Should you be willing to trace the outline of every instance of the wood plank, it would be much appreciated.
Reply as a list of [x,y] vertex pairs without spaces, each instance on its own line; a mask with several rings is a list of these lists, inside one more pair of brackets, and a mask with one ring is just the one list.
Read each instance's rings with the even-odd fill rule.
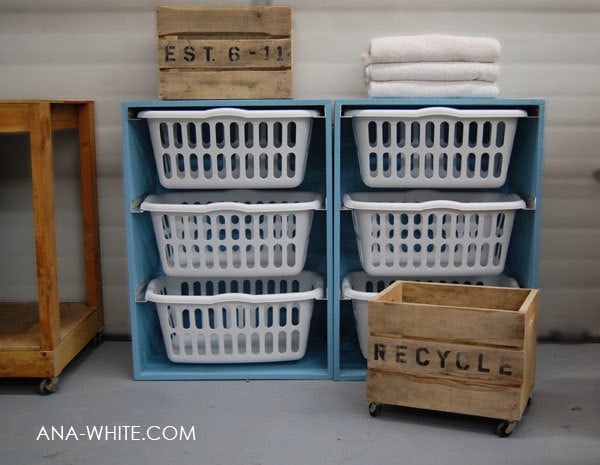
[[90,314],[97,312],[98,309],[89,307],[85,303],[79,302],[63,302],[60,304],[61,310],[61,341],[63,341],[74,331],[76,331],[78,326],[89,317]]
[[433,339],[444,342],[512,347],[523,347],[525,316],[531,309],[531,302],[537,292],[529,289],[519,289],[484,286],[473,286],[397,281],[369,302],[369,334],[384,336],[400,336],[425,339]]
[[399,281],[377,297],[377,301],[386,301],[459,307],[482,309],[518,311],[530,292],[528,289],[505,288],[486,286],[470,286],[466,285],[460,286],[441,283],[427,283],[403,281]]
[[535,382],[536,358],[536,349],[538,332],[539,292],[536,292],[532,297],[531,301],[527,303],[530,305],[526,317],[524,352],[524,381],[521,396],[521,410],[525,409],[529,398],[533,390]]
[[97,185],[94,103],[89,102],[79,106],[78,115],[80,168],[81,192],[85,267],[87,304],[91,307],[102,307],[101,254],[99,232],[99,219]]
[[0,303],[0,346],[1,350],[39,350],[41,346],[39,328],[39,317],[38,306],[36,302],[24,302],[12,303]]
[[38,102],[30,104],[30,142],[35,238],[38,296],[40,319],[41,349],[47,351],[51,350],[57,345],[60,335],[60,325],[58,296],[56,238],[55,225],[53,166],[51,119],[50,104],[46,102]]
[[290,98],[292,94],[292,70],[274,71],[249,71],[245,70],[229,71],[192,71],[164,70],[159,73],[159,98],[164,99],[223,99],[254,98],[258,99],[267,98]]
[[487,311],[420,304],[412,304],[384,302],[371,300],[369,304],[369,334],[406,336],[414,338],[435,339],[446,342],[455,343],[487,345],[511,347],[523,347],[525,324],[524,315],[518,312]]
[[65,103],[55,103],[57,102],[51,104],[52,120],[52,130],[69,129],[73,129],[78,127],[78,116],[77,105]]
[[[41,344],[39,322],[39,306],[37,302],[6,302],[0,304],[0,351],[40,351]],[[81,322],[98,309],[88,307],[85,303],[77,302],[62,302],[60,306],[60,318],[61,322],[60,335],[60,340],[64,340]]]
[[230,38],[198,39],[177,39],[159,38],[157,51],[159,68],[180,68],[201,69],[230,68],[261,69],[292,68],[292,38],[274,39],[240,39],[236,37]]
[[10,102],[0,102],[0,132],[4,133],[21,132],[25,132],[29,130],[29,104]]
[[369,336],[369,345],[368,368],[382,370],[389,372],[409,374],[415,376],[433,378],[446,378],[464,382],[475,381],[481,383],[485,382],[496,385],[519,387],[523,383],[524,357],[523,350],[446,343],[435,340],[412,339],[400,337],[396,338],[376,336]]
[[0,377],[35,377],[44,378],[53,377],[58,374],[54,369],[54,355],[52,351],[27,350],[17,351],[4,350],[0,345]]
[[521,390],[515,387],[497,386],[471,381],[463,381],[459,382],[447,379],[417,377],[407,374],[400,374],[368,369],[367,373],[366,396],[369,401],[380,403],[427,409],[517,421],[521,419],[523,411],[520,405]]
[[60,344],[55,353],[55,370],[60,373],[68,363],[91,341],[95,334],[103,330],[104,328],[102,309],[97,308],[95,309],[86,309],[85,313],[79,315],[79,318],[71,324],[64,328],[64,334]]
[[156,8],[157,36],[174,35],[222,33],[267,35],[276,36],[292,36],[292,8],[287,6],[256,7],[248,6],[215,7],[205,6],[189,6],[171,7],[161,6]]

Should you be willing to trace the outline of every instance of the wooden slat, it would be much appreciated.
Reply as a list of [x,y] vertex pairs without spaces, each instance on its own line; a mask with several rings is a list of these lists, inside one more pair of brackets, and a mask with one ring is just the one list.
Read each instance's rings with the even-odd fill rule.
[[0,377],[38,377],[43,378],[52,377],[59,373],[54,372],[54,355],[52,351],[27,350],[17,351],[6,350],[0,345]]
[[[0,102],[0,132],[25,132],[29,131],[29,106],[37,101],[11,101],[13,102]],[[78,123],[77,116],[77,106],[66,101],[64,102],[48,100],[39,102],[45,102],[50,104],[52,115],[51,126],[53,130],[76,128]]]
[[0,303],[0,348],[3,350],[40,350],[39,316],[38,307],[37,302],[11,302],[9,303]]
[[41,350],[52,350],[58,343],[60,336],[60,322],[58,298],[57,261],[55,224],[52,144],[51,119],[50,105],[47,101],[30,104],[30,140],[35,236],[38,296],[40,315]]
[[[451,306],[458,307],[498,310],[507,310],[518,311],[530,292],[528,289],[521,289],[490,287],[458,286],[435,283],[419,283],[403,282],[402,287],[402,302],[408,303]],[[386,294],[380,299],[387,300]],[[394,292],[393,288],[390,293]]]
[[405,305],[401,304],[402,308],[397,312],[385,305],[372,308],[369,304],[369,312],[374,314],[374,323],[369,322],[369,334],[392,335],[390,328],[400,328],[400,335],[417,338],[430,338],[434,337],[439,340],[454,343],[473,344],[506,347],[523,347],[524,337],[524,316],[517,313],[502,315],[491,313],[476,313],[459,310],[448,307],[432,307]]
[[58,375],[63,369],[99,331],[103,330],[102,310],[98,308],[88,308],[85,303],[69,302],[60,304],[61,327],[60,332],[60,339],[53,351],[46,351],[40,350],[40,328],[38,322],[38,303],[4,303],[0,305],[0,376],[9,377],[50,377]]
[[23,132],[29,130],[29,104],[6,102],[0,102],[0,132]]
[[[13,351],[40,350],[39,306],[37,302],[1,302],[0,307],[0,350]],[[59,306],[61,324],[59,340],[62,340],[73,331],[76,326],[91,313],[98,309],[88,307],[85,303],[77,302],[61,302]]]
[[80,308],[79,317],[75,323],[64,328],[64,333],[60,345],[56,351],[55,360],[55,371],[59,372],[90,342],[94,335],[104,329],[103,316],[102,310],[98,308]]
[[[523,347],[525,335],[525,313],[517,311],[495,310],[491,308],[463,308],[452,305],[451,295],[447,295],[440,299],[437,295],[427,296],[427,290],[432,294],[437,294],[438,290],[456,289],[462,297],[457,297],[457,304],[465,305],[463,291],[459,288],[468,287],[470,292],[483,291],[484,300],[488,297],[485,286],[463,286],[429,283],[410,283],[398,281],[369,302],[369,334],[402,336],[414,338],[435,339],[440,341],[473,344],[512,347]],[[501,288],[486,288],[506,292],[508,302],[512,293],[516,292],[523,302],[522,290],[527,296],[530,290]],[[421,303],[404,302],[407,291],[411,298],[423,302],[428,300],[445,305],[433,305]],[[481,304],[482,300],[475,299],[473,305]],[[414,290],[419,288],[422,292],[417,296]]]
[[406,374],[391,373],[377,370],[368,370],[367,374],[366,395],[367,399],[374,402],[465,414],[517,421],[521,418],[523,411],[521,407],[521,389],[513,387],[501,386],[479,383],[469,380],[457,381],[446,379],[418,377]]
[[538,332],[539,293],[535,292],[527,302],[528,308],[525,323],[524,360],[524,376],[523,389],[521,395],[521,410],[525,409],[529,398],[533,390],[535,382],[536,358],[536,347]]
[[94,104],[90,102],[79,106],[78,114],[80,165],[82,211],[84,242],[84,254],[86,278],[86,286],[87,304],[91,307],[102,307],[101,255],[99,233],[99,219],[98,204],[95,141]]
[[523,375],[524,363],[522,350],[446,343],[435,340],[384,337],[369,335],[369,344],[368,369],[375,369],[398,373],[406,373],[414,376],[453,379],[457,381],[487,383],[503,386],[519,387],[523,381]]
[[165,70],[159,73],[159,98],[164,99],[208,99],[212,98],[221,99],[254,98],[258,99],[265,98],[290,98],[292,93],[292,70],[274,71],[253,71],[249,70],[227,71],[185,71],[175,70],[169,71]]
[[292,36],[292,8],[284,6],[270,7],[252,7],[248,6],[226,7],[192,6],[182,6],[180,7],[156,7],[156,14],[157,30],[158,36],[191,34],[197,36],[200,30],[202,34],[220,33],[249,34],[279,36]]
[[67,129],[73,129],[78,127],[78,105],[73,104],[51,103],[52,119],[52,130]]
[[292,38],[276,39],[240,39],[236,37],[230,38],[198,39],[176,39],[158,38],[158,68],[182,68],[199,69],[232,68],[259,69],[290,68],[292,64]]

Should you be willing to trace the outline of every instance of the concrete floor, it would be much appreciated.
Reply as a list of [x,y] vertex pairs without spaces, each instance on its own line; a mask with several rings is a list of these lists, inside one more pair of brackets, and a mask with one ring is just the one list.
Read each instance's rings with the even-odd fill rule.
[[[597,465],[600,461],[600,344],[557,345],[543,344],[538,345],[538,365],[533,402],[523,421],[508,439],[500,439],[494,433],[497,422],[487,419],[385,406],[379,418],[371,418],[367,411],[364,382],[305,381],[213,381],[137,382],[132,380],[130,343],[106,341],[96,349],[86,348],[67,368],[61,377],[59,393],[44,397],[37,395],[37,382],[30,380],[0,380],[0,463],[10,465],[53,464],[196,464],[352,465],[405,464],[483,465],[490,464],[560,464]],[[101,440],[88,438],[86,428],[107,426],[113,430],[103,430]],[[183,440],[172,439],[181,426],[184,432]]]

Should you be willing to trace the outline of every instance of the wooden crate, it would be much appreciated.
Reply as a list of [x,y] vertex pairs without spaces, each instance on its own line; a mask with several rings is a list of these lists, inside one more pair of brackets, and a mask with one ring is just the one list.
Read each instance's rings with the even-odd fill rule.
[[369,346],[367,380],[367,398],[374,404],[390,404],[495,418],[513,422],[519,422],[531,396],[534,383],[538,304],[538,290],[397,281],[369,302]]
[[247,99],[292,98],[292,39],[293,31],[292,8],[283,6],[263,7],[214,7],[188,6],[184,7],[156,7],[156,17],[158,44],[159,98],[168,100],[189,99]]

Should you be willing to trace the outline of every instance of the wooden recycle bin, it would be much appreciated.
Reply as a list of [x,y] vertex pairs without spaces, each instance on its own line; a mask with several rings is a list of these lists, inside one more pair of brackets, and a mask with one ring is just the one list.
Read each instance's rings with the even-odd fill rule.
[[521,419],[530,399],[534,384],[538,304],[538,291],[529,289],[397,281],[369,301],[367,393],[370,415],[379,416],[382,404],[389,404],[501,419],[497,429],[498,436],[508,436]]

